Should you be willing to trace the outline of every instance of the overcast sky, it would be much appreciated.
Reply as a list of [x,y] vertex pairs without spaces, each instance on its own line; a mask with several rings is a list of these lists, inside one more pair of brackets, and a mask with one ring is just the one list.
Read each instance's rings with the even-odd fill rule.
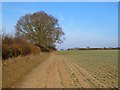
[[65,37],[66,39],[63,44],[57,45],[57,48],[62,49],[62,48],[65,49],[75,47],[88,47],[86,46],[95,47],[117,47],[118,45],[118,3],[116,2],[111,2],[98,3],[93,2],[85,3],[87,2],[81,3],[83,2],[75,3],[61,3],[55,3],[51,2],[45,3],[41,2],[37,3],[25,2],[21,3],[15,2],[17,3],[10,2],[8,3],[6,2],[2,3],[2,20],[3,28],[5,28],[7,34],[8,33],[14,34],[15,32],[14,27],[19,18],[24,15],[28,13],[33,13],[39,11],[44,11],[49,14],[54,16],[54,17],[58,18],[59,22],[60,25],[65,33]]

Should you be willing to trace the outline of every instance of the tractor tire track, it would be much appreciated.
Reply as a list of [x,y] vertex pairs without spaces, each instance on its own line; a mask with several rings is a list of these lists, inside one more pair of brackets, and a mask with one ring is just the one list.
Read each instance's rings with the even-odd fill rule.
[[69,88],[67,87],[71,88],[75,88],[75,86],[72,79],[71,78],[69,74],[69,73],[66,68],[67,68],[65,63],[64,60],[63,61],[61,56],[58,56],[58,60],[59,64],[58,63],[59,67],[59,70],[61,78],[62,84],[63,82],[64,87]]

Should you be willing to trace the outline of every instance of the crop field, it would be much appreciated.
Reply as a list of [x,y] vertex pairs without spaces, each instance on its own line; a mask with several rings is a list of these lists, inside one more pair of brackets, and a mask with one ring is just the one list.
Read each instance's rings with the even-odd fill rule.
[[[68,62],[74,64],[76,67],[77,69],[77,67],[82,69],[82,70],[81,72],[79,68],[79,72],[83,75],[80,76],[83,77],[84,81],[89,83],[90,86],[95,87],[117,87],[118,85],[118,51],[116,50],[72,50],[70,51],[60,51],[59,53],[64,56],[64,57],[67,63]],[[83,71],[84,70],[86,71]]]
[[77,90],[82,89],[86,89],[90,90],[94,89],[97,90],[101,89],[120,90],[120,84],[119,79],[120,69],[117,68],[120,66],[119,57],[120,59],[120,46],[117,44],[120,43],[118,39],[118,3],[112,2],[90,2],[86,0],[84,3],[67,1],[60,3],[51,2],[51,3],[47,2],[41,3],[42,2],[36,3],[31,3],[21,2],[17,3],[13,2],[8,3],[2,3],[2,9],[3,13],[1,16],[3,17],[2,21],[3,25],[2,32],[0,36],[0,73],[1,71],[0,79],[3,82],[0,82],[0,88],[4,89],[11,88],[17,89],[22,88],[48,88],[46,89],[60,88],[61,90],[68,89],[75,89]]
[[3,81],[2,83],[4,88],[8,87],[23,88],[117,88],[118,86],[118,51],[116,50],[72,50],[68,51],[61,51],[53,52],[49,54],[45,55],[42,55],[34,56],[34,58],[25,58],[18,60],[9,60],[4,62],[3,65]]

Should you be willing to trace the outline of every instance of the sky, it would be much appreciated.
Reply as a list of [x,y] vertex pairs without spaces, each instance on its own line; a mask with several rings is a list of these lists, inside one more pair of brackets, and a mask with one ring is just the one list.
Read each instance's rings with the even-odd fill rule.
[[86,46],[93,47],[117,47],[118,45],[118,3],[116,2],[72,2],[44,2],[3,2],[2,5],[2,26],[7,34],[8,33],[14,34],[15,32],[14,26],[22,15],[23,17],[25,14],[32,13],[39,11],[43,11],[49,14],[49,15],[53,15],[56,18],[58,18],[58,22],[62,28],[62,29],[65,33],[65,35],[64,37],[66,38],[62,44],[57,44],[57,48],[60,49],[74,48],[81,47],[88,47]]
[[119,2],[119,0],[2,0],[2,2]]

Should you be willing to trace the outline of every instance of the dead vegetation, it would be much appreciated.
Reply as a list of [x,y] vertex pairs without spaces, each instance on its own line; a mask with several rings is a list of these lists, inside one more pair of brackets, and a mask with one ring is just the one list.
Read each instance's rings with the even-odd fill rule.
[[40,51],[40,49],[36,46],[31,43],[27,40],[23,38],[17,38],[10,35],[4,35],[2,38],[2,59],[6,59],[19,56],[24,56],[32,54],[38,54]]
[[2,68],[2,77],[3,75],[2,80],[2,87],[5,88],[9,88],[13,87],[19,83],[19,81],[20,83],[24,75],[28,74],[30,72],[42,62],[50,55],[46,53],[42,53],[42,55],[33,55],[22,57],[18,57],[10,59],[3,61]]

